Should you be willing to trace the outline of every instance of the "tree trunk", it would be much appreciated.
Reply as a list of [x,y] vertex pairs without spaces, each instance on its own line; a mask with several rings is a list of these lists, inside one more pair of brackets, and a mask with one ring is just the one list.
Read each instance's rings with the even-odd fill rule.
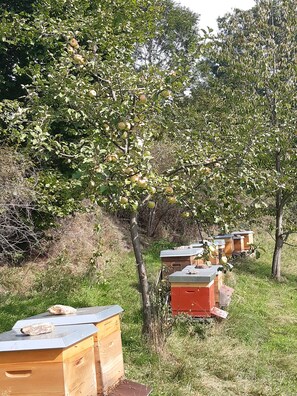
[[153,330],[152,315],[152,311],[149,292],[149,287],[146,270],[144,262],[142,255],[139,235],[138,228],[138,215],[136,212],[132,212],[130,218],[130,229],[131,237],[137,269],[139,281],[140,290],[142,298],[143,328],[143,334],[152,340]]
[[[282,190],[283,189],[279,188],[276,193],[276,216],[275,221],[276,225],[275,234],[275,245],[272,264],[272,275],[275,279],[280,280],[281,260],[281,256],[283,244],[284,243],[283,236],[283,195]],[[276,156],[276,170],[279,174],[281,169],[280,156],[280,151],[277,151]]]

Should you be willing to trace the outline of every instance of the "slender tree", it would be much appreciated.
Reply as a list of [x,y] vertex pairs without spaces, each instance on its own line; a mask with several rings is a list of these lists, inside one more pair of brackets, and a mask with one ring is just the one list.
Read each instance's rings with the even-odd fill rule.
[[285,219],[291,216],[290,207],[296,200],[295,168],[297,159],[296,144],[296,43],[297,34],[295,19],[295,2],[291,0],[260,0],[254,8],[248,11],[237,11],[219,20],[220,31],[216,37],[207,38],[205,57],[203,63],[204,84],[200,90],[201,95],[197,102],[201,99],[208,102],[208,112],[201,111],[198,125],[202,125],[210,131],[205,135],[209,141],[214,139],[220,130],[220,148],[217,153],[224,157],[229,165],[229,179],[236,189],[238,201],[245,202],[249,210],[245,212],[253,216],[268,214],[273,214],[275,221],[275,246],[272,265],[272,276],[280,280],[281,258],[282,247],[291,231],[296,230],[296,226],[285,229],[288,223]]

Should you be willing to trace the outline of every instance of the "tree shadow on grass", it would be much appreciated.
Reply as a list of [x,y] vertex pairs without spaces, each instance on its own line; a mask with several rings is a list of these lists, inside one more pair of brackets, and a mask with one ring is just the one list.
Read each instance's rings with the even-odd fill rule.
[[[240,259],[234,263],[234,267],[237,273],[242,274],[248,274],[261,279],[265,279],[274,282],[271,273],[271,265],[269,264],[263,263],[263,261],[254,259]],[[297,281],[297,277],[295,274],[291,274],[285,271],[281,273],[281,283],[292,283],[296,285]]]
[[234,263],[234,269],[235,267],[237,273],[242,274],[248,274],[254,276],[258,278],[267,279],[272,279],[271,276],[271,266],[259,260],[253,259],[237,259],[239,260]]

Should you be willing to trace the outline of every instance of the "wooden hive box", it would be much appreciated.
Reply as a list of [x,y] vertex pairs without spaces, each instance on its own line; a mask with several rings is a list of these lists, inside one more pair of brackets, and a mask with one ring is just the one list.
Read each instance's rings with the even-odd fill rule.
[[244,236],[239,235],[235,235],[233,236],[234,246],[234,253],[236,254],[240,254],[245,251],[244,246]]
[[58,326],[67,324],[76,325],[84,323],[91,323],[96,326],[97,331],[94,335],[95,361],[97,381],[97,395],[107,395],[111,388],[115,387],[124,377],[124,368],[121,336],[120,315],[123,311],[121,307],[117,305],[111,306],[100,306],[84,308],[78,308],[76,314],[68,315],[52,315],[48,312],[19,321],[15,324],[14,329],[22,328],[29,323],[40,323],[41,321],[50,322]]
[[[160,252],[160,256],[162,263],[163,268],[162,275],[166,277],[167,276],[177,271],[180,271],[188,265],[191,264],[196,264],[198,260],[195,260],[198,255],[203,253],[203,249],[199,248],[189,248],[187,249],[180,249],[164,250]],[[202,259],[201,262],[202,264]]]
[[[214,279],[214,287],[215,305],[216,307],[220,307],[220,290],[223,284],[224,276],[222,269],[223,267],[220,265],[213,265],[212,268],[217,270],[216,275]],[[194,266],[191,265],[184,268],[182,271],[187,273],[195,271],[197,268]]]
[[214,239],[214,244],[216,245],[218,249],[218,253],[219,259],[223,256],[225,255],[225,240],[223,239]]
[[244,237],[244,250],[248,250],[250,249],[250,245],[254,243],[254,232],[250,230],[246,231],[236,231],[231,234],[240,236],[239,235]]
[[225,254],[227,257],[231,257],[233,253],[234,249],[234,247],[233,234],[227,234],[223,235],[219,235],[214,237],[215,240],[220,239],[218,240],[222,240],[222,238],[225,242]]
[[173,316],[183,313],[187,314],[193,317],[211,317],[212,315],[211,310],[215,307],[214,286],[214,281],[216,274],[216,269],[211,267],[206,269],[197,269],[188,273],[180,271],[174,273],[169,276],[169,281],[171,285],[171,304]]
[[[210,260],[211,264],[215,265],[219,264],[219,251],[217,245],[216,248],[216,252],[210,258]],[[209,244],[210,245],[214,245],[209,241],[205,240],[202,242],[192,243],[191,246],[191,248],[198,248],[203,249],[203,243]],[[197,260],[199,261],[195,261],[195,264],[203,264],[203,260]]]
[[223,284],[224,276],[224,275],[222,271],[218,271],[214,281],[214,285],[215,301],[215,305],[216,307],[220,307],[220,290]]
[[52,333],[35,336],[26,336],[15,330],[0,334],[0,390],[10,396],[60,396],[64,395],[71,396],[83,395],[88,396],[96,396],[97,392],[94,352],[94,340],[93,336],[96,332],[96,327],[92,325],[81,325],[79,326],[64,326],[56,327]]

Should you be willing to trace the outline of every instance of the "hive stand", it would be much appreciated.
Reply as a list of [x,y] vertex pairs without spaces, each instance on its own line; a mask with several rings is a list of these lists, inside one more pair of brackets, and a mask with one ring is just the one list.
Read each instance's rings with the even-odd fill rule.
[[152,392],[151,388],[148,387],[141,384],[136,383],[132,381],[126,380],[125,380],[117,386],[114,390],[113,389],[109,395],[110,396],[149,396]]
[[0,334],[0,391],[10,396],[75,396],[79,395],[90,396],[97,396],[97,391],[94,352],[94,340],[93,336],[97,331],[94,325],[89,324],[85,325],[56,327],[52,333],[35,336],[26,336],[17,331],[11,331]]

